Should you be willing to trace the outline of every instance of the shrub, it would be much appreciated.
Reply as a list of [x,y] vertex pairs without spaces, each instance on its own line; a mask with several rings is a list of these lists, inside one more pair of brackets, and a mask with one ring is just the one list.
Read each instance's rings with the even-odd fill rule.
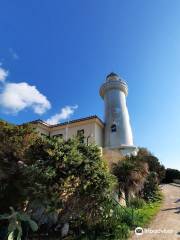
[[79,240],[120,240],[118,239],[124,240],[128,239],[129,235],[129,226],[123,223],[119,223],[118,225],[114,225],[108,226],[106,228],[100,224],[97,225],[92,228],[88,229],[88,231],[84,232],[82,231],[81,235],[75,237],[74,239]]
[[[80,224],[74,223],[74,227],[77,224],[76,228],[73,229],[74,233],[74,239],[80,240],[103,240],[107,239],[108,240],[127,239],[129,236],[130,230],[130,226],[124,221],[125,217],[124,216],[125,214],[129,214],[130,216],[130,212],[125,213],[125,211],[114,199],[110,198],[111,199],[105,199],[101,206],[101,211],[100,222],[89,225],[84,223]],[[131,216],[128,217],[131,218]]]
[[142,208],[145,204],[145,203],[144,199],[137,197],[133,198],[131,198],[128,205],[130,206],[128,207],[137,208],[135,209]]
[[180,179],[180,171],[176,169],[172,169],[168,168],[166,170],[165,178],[163,182],[168,183],[172,183],[174,179]]
[[139,158],[146,162],[147,162],[149,170],[149,172],[155,172],[157,173],[158,181],[161,183],[165,176],[165,167],[160,163],[159,159],[155,156],[149,151],[145,148],[139,148],[138,155]]
[[0,120],[0,134],[1,138],[0,145],[0,214],[7,213],[9,212],[9,208],[11,205],[15,209],[19,208],[22,204],[23,201],[26,201],[26,198],[27,180],[23,173],[23,167],[27,164],[29,164],[26,154],[30,146],[34,143],[38,136],[33,130],[33,129],[30,125],[16,126],[12,125]]
[[[23,224],[24,224],[34,232],[38,230],[38,227],[36,223],[32,220],[30,218],[28,215],[23,213],[17,212],[11,207],[10,206],[11,214],[6,214],[0,215],[0,220],[5,220],[9,222],[8,228],[5,234],[8,239],[15,240],[21,240],[23,233]],[[5,240],[5,235],[4,238]]]
[[150,174],[148,176],[144,185],[143,192],[143,198],[147,201],[153,201],[155,198],[157,192],[159,188],[158,189],[158,184],[157,173],[155,172],[150,172]]
[[136,226],[142,226],[140,227],[147,226],[155,215],[156,215],[160,208],[162,200],[162,195],[161,198],[157,200],[153,199],[155,200],[152,202],[148,202],[148,203],[144,205],[144,207],[140,209],[136,209],[135,211],[135,215],[138,215],[138,218],[136,220]]
[[[98,147],[90,144],[88,146],[77,139],[70,139],[67,141],[59,140],[55,138],[41,137],[34,133],[32,127],[27,125],[21,126],[15,126],[0,121],[0,133],[1,137],[0,148],[0,214],[9,213],[9,206],[11,206],[17,211],[22,212],[26,211],[32,219],[36,221],[39,227],[38,234],[49,234],[50,237],[56,233],[60,236],[62,227],[67,223],[73,227],[70,222],[78,220],[78,229],[84,224],[90,228],[94,228],[94,224],[100,225],[102,221],[102,217],[100,208],[106,198],[111,196],[114,191],[114,186],[116,183],[116,178],[109,171],[107,166],[100,156],[100,152]],[[6,221],[5,228],[7,229],[8,224]]]
[[112,171],[115,176],[117,177],[119,185],[119,190],[124,192],[125,196],[126,203],[128,204],[129,199],[131,192],[136,193],[138,193],[143,186],[147,175],[148,175],[148,167],[146,162],[142,161],[139,157],[135,156],[127,156],[121,161],[120,161],[113,165]]

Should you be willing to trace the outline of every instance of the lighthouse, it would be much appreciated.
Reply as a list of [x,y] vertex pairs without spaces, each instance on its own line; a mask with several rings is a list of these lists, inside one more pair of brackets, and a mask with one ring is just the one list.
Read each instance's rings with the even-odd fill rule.
[[129,115],[126,103],[126,98],[128,94],[128,87],[125,81],[120,78],[116,73],[110,73],[106,78],[105,82],[100,88],[100,96],[103,98],[105,107],[105,116],[104,123],[105,121],[104,138],[104,145],[106,149],[118,150],[123,155],[136,154],[137,149],[133,143],[133,138],[132,131],[130,123]]

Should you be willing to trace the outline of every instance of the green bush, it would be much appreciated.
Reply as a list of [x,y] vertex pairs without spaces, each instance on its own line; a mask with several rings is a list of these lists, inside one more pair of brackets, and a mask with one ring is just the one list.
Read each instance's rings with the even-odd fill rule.
[[[126,239],[129,237],[130,229],[129,221],[123,221],[126,219],[131,219],[131,212],[129,211],[126,212],[126,208],[122,208],[113,198],[107,198],[109,199],[104,199],[104,201],[101,205],[100,210],[101,208],[101,213],[99,217],[99,222],[90,225],[81,220],[82,221],[76,222],[78,221],[72,222],[72,226],[70,227],[72,231],[71,233],[74,238],[75,239],[80,240],[103,240],[107,239],[111,240]],[[129,217],[126,216],[129,215]]]
[[[65,223],[69,223],[69,228],[65,240],[106,240],[104,239],[113,240],[127,239],[131,229],[142,224],[151,218],[157,208],[156,202],[144,204],[144,200],[137,198],[131,199],[128,207],[123,207],[112,197],[119,183],[119,190],[123,189],[126,194],[126,199],[128,203],[130,190],[135,189],[139,192],[139,186],[143,186],[145,179],[144,196],[146,200],[150,200],[159,201],[160,195],[157,194],[157,173],[151,172],[146,180],[147,172],[147,163],[135,157],[127,157],[125,161],[119,163],[113,170],[114,175],[110,173],[110,169],[100,156],[99,147],[90,144],[88,146],[78,139],[70,139],[67,141],[59,140],[55,138],[45,137],[41,138],[33,131],[31,126],[14,126],[4,122],[0,121],[0,133],[1,137],[0,148],[0,214],[3,214],[0,224],[0,230],[7,233],[8,221],[4,221],[4,213],[11,214],[8,206],[12,206],[15,210],[11,219],[15,223],[9,234],[15,236],[18,230],[19,237],[23,236],[23,223],[28,222],[30,226],[35,225],[35,231],[37,227],[31,220],[35,220],[39,226],[37,235],[48,235],[48,239],[59,239],[61,235],[61,230]],[[25,217],[24,213],[32,218]],[[1,228],[5,226],[5,231]]]
[[168,168],[166,170],[165,179],[162,181],[165,183],[172,183],[174,179],[180,179],[180,171],[176,169],[172,169]]
[[144,184],[143,193],[143,197],[145,200],[146,201],[153,201],[155,199],[156,195],[157,192],[159,188],[158,186],[158,182],[157,173],[155,172],[150,172]]
[[160,208],[162,200],[162,196],[161,199],[155,201],[155,200],[152,202],[147,203],[143,208],[135,210],[135,215],[138,215],[138,217],[136,221],[136,225],[141,227],[146,226],[149,224],[152,219],[158,212]]
[[85,232],[81,231],[83,232],[78,236],[77,236],[73,239],[80,240],[120,240],[118,239],[124,240],[128,239],[130,231],[129,226],[128,226],[124,223],[120,223],[117,225],[106,226],[106,228],[100,224],[97,225],[93,228],[87,229],[89,230]]
[[[124,220],[124,215],[130,213],[126,213],[124,209],[112,198],[108,199],[106,199],[102,205],[101,208],[102,211],[100,220],[98,224],[94,224],[94,226],[88,227],[88,231],[83,231],[87,233],[86,235],[87,239],[93,239],[91,240],[99,239],[97,240],[103,239],[101,240],[109,239],[113,240],[120,239],[127,239],[129,236],[130,231],[130,227]],[[128,217],[131,218],[131,216]]]
[[[3,220],[8,221],[8,226],[7,230],[6,235],[7,238],[13,240],[20,240],[22,239],[23,231],[23,223],[25,224],[34,232],[38,230],[38,226],[37,226],[36,222],[35,222],[26,214],[22,212],[16,212],[11,206],[10,208],[11,212],[10,214],[6,214],[0,215],[0,220]],[[5,236],[2,238],[5,239]]]
[[138,153],[138,157],[140,158],[148,164],[149,172],[156,172],[157,174],[157,176],[158,182],[162,182],[163,178],[164,180],[166,169],[165,171],[165,167],[161,164],[159,159],[155,156],[148,150],[145,148],[141,148],[140,146]]
[[129,202],[129,207],[136,208],[136,209],[141,208],[145,205],[145,203],[144,199],[137,197],[133,198],[131,198]]

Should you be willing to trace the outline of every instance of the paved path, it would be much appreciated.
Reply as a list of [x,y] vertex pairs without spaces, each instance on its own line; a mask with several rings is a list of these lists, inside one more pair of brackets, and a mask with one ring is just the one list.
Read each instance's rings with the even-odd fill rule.
[[[142,235],[138,236],[134,234],[131,240],[138,240],[136,239],[145,240],[180,240],[180,185],[174,184],[169,184],[161,186],[162,190],[163,193],[165,197],[164,202],[159,212],[152,222],[149,227],[144,229],[144,233]],[[163,230],[168,231],[165,233],[148,233],[146,232],[148,229],[161,231]]]

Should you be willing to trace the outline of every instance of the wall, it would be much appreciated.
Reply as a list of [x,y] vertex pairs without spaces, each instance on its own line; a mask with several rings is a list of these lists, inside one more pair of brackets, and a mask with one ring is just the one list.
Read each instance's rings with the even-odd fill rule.
[[99,124],[94,119],[93,121],[91,120],[92,121],[80,122],[67,125],[62,125],[56,126],[52,128],[48,128],[42,125],[40,125],[38,124],[36,128],[40,133],[47,135],[54,136],[59,134],[63,134],[63,137],[66,141],[66,139],[71,138],[77,136],[77,131],[83,129],[84,131],[85,143],[94,143],[100,146],[101,148],[103,145],[104,138],[103,131],[104,127]]
[[96,144],[103,147],[104,145],[104,128],[100,127],[96,122],[95,124],[95,140]]
[[[63,138],[66,139],[71,138],[77,136],[77,131],[80,130],[84,129],[84,133],[85,141],[87,141],[87,137],[91,135],[95,136],[95,124],[93,123],[88,123],[86,124],[71,125],[66,125],[59,127],[56,128],[56,127],[52,130],[51,131],[51,136],[53,136],[59,134],[63,134]],[[89,137],[88,141],[89,143],[93,143],[95,141],[94,138],[95,137]]]

